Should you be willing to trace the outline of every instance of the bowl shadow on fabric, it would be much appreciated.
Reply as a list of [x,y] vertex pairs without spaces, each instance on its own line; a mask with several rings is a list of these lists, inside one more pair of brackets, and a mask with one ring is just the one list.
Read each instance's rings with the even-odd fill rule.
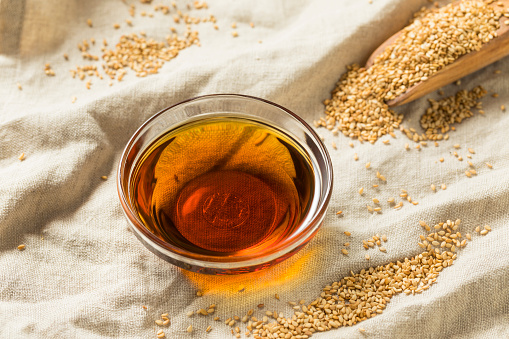
[[182,274],[192,288],[202,292],[205,295],[213,295],[217,297],[235,297],[242,294],[243,305],[239,305],[236,298],[226,298],[222,299],[222,305],[232,309],[238,307],[245,311],[245,302],[255,305],[266,299],[268,294],[273,298],[275,293],[285,294],[294,290],[299,286],[305,285],[309,281],[317,276],[320,272],[321,267],[315,264],[322,255],[328,251],[321,241],[320,243],[312,241],[298,253],[281,263],[259,271],[250,273],[235,275],[205,275],[180,269]]

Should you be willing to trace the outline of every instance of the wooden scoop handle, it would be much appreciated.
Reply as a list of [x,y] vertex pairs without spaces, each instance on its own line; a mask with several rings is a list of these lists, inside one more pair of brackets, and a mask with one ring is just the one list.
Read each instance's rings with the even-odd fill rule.
[[[502,16],[499,21],[501,27],[496,31],[498,36],[482,46],[480,50],[463,55],[452,63],[446,66],[431,76],[425,81],[420,82],[409,88],[406,92],[387,102],[388,105],[392,107],[408,103],[455,81],[509,55],[509,25],[504,24],[509,18]],[[369,58],[365,67],[368,68],[373,65],[375,58],[383,52],[387,46],[391,45],[402,32],[397,32],[376,49]],[[500,2],[504,3],[505,10],[509,7],[509,0],[495,1],[491,6],[496,6],[496,3]]]

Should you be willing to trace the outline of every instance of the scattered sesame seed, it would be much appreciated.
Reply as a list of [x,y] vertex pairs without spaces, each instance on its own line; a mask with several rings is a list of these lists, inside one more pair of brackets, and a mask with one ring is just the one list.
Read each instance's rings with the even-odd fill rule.
[[231,33],[233,37],[238,37],[238,32],[236,31],[234,31]]
[[211,331],[212,330],[212,326],[210,325],[206,328],[205,332],[207,332],[207,333]]
[[491,164],[486,162],[485,164],[486,164],[488,168],[492,169],[493,167]]
[[365,257],[366,260],[370,260],[370,258],[369,254],[366,254]]
[[91,27],[93,26],[92,21],[91,19],[87,19],[87,24],[90,28]]
[[336,215],[341,215],[343,213],[340,209],[340,211],[338,211],[337,210]]
[[372,201],[376,204],[380,203],[379,202],[379,200],[375,198],[373,198]]
[[341,251],[343,255],[348,255],[349,252],[347,251],[349,250],[343,249]]
[[360,195],[364,194],[363,193],[363,189],[364,191],[363,187],[361,187],[358,192],[359,192]]
[[370,169],[370,162],[367,162],[365,166],[367,170],[369,167]]
[[358,153],[354,153],[354,159],[356,162],[359,158],[357,154]]
[[249,24],[251,28],[254,28],[254,24],[255,23],[251,22]]
[[348,231],[344,231],[344,234],[347,236],[351,236],[351,232]]
[[16,248],[20,251],[26,250],[25,249],[26,246],[23,244],[20,245]]
[[446,190],[447,186],[445,184],[441,184],[441,188],[442,190]]
[[480,233],[482,235],[486,235],[488,232],[488,230],[484,229],[485,230],[481,230]]
[[186,331],[189,333],[191,333],[193,330],[193,326],[191,325],[189,325]]

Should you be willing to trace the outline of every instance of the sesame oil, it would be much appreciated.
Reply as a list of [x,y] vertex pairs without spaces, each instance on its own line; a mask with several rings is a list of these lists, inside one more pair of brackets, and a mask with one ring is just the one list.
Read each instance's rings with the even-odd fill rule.
[[311,204],[314,187],[314,174],[308,155],[291,137],[272,126],[243,118],[210,118],[193,122],[169,131],[152,143],[142,155],[130,180],[132,198],[139,217],[153,234],[171,246],[198,254],[222,256],[253,255],[276,245],[295,235]]

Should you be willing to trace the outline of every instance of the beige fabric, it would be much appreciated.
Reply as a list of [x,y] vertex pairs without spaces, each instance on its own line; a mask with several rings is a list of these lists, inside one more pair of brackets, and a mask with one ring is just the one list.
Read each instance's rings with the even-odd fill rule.
[[[214,93],[240,93],[262,97],[287,107],[310,123],[321,116],[324,101],[349,62],[364,62],[375,47],[406,23],[410,15],[428,1],[404,0],[344,1],[310,0],[210,1],[208,9],[196,13],[216,15],[220,29],[216,32],[209,23],[198,25],[202,47],[193,46],[168,63],[155,75],[139,79],[130,72],[122,82],[109,87],[108,82],[94,79],[91,91],[81,82],[68,76],[72,66],[90,63],[82,59],[76,44],[93,36],[99,43],[106,37],[111,47],[123,33],[145,31],[147,36],[162,39],[174,24],[170,16],[140,17],[140,11],[154,12],[151,6],[138,4],[132,28],[125,25],[129,7],[120,1],[0,0],[0,338],[154,338],[158,328],[154,323],[161,313],[169,312],[172,324],[165,330],[168,338],[230,338],[230,328],[203,315],[188,319],[184,313],[215,303],[220,320],[243,314],[262,302],[269,309],[291,314],[287,301],[314,300],[325,285],[368,266],[360,241],[376,233],[388,234],[387,254],[371,250],[371,266],[418,254],[419,219],[430,223],[459,218],[463,220],[462,231],[473,233],[473,241],[459,253],[456,263],[441,273],[436,284],[419,296],[396,295],[382,314],[355,326],[314,335],[318,338],[509,338],[509,147],[507,143],[509,113],[500,111],[500,104],[509,105],[509,62],[507,58],[444,89],[447,95],[482,84],[491,93],[500,93],[496,99],[488,95],[483,101],[485,116],[477,115],[460,125],[449,141],[417,150],[404,151],[405,137],[400,134],[389,144],[348,146],[349,139],[320,130],[328,147],[334,139],[339,150],[330,149],[335,171],[334,193],[323,227],[312,242],[299,254],[274,268],[252,275],[233,277],[198,276],[178,269],[154,256],[129,231],[117,197],[114,176],[120,154],[129,137],[146,119],[164,107],[198,95]],[[417,128],[427,100],[423,99],[397,110],[405,115],[405,125]],[[467,146],[476,149],[472,160],[479,174],[469,179],[463,173],[468,166],[451,155],[455,143],[463,147],[458,151],[465,159]],[[406,204],[400,211],[390,210],[385,202],[389,196],[397,196],[403,187],[420,205]],[[374,197],[380,198],[383,214],[369,215],[365,206]],[[473,232],[474,226],[489,224],[494,230],[483,238]],[[387,183],[373,190],[377,170],[387,177]],[[43,72],[46,61],[50,63],[57,76],[48,78]],[[447,190],[432,193],[429,184],[447,184]],[[340,254],[343,242],[350,241],[349,257]],[[237,22],[239,38],[231,37],[231,22]],[[192,336],[184,332],[190,323],[196,329]],[[93,18],[94,28],[87,27],[86,18]],[[26,251],[20,252],[15,247],[26,243]],[[205,291],[204,297],[195,297],[197,289]],[[209,324],[214,327],[210,334],[203,332]],[[115,21],[121,24],[121,30],[112,29]],[[372,169],[367,171],[363,165],[370,160]],[[27,155],[23,162],[16,159],[23,152]],[[350,239],[342,234],[346,229],[352,232]],[[358,333],[358,326],[366,329],[366,335]],[[343,210],[343,218],[335,215],[336,210]],[[68,53],[71,61],[65,61],[62,53]],[[364,186],[364,197],[356,192]],[[185,11],[185,1],[177,1]],[[98,45],[91,50],[100,54]],[[489,170],[483,163],[494,164]]]

